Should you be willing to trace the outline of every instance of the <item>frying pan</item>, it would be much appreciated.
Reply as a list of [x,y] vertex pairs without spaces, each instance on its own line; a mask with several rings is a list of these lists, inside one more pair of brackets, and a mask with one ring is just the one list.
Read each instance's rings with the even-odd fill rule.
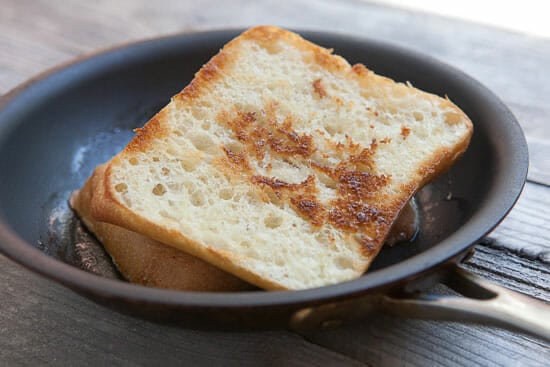
[[[383,249],[370,270],[359,279],[334,285],[300,291],[217,293],[184,292],[144,287],[122,281],[99,246],[83,246],[83,232],[67,205],[68,193],[80,187],[96,165],[107,160],[125,145],[132,135],[132,128],[139,127],[192,79],[194,72],[240,31],[227,30],[170,36],[122,46],[80,59],[47,72],[20,86],[1,99],[0,110],[0,251],[25,267],[56,281],[97,302],[128,314],[187,327],[216,328],[248,328],[289,327],[302,332],[318,328],[334,326],[377,310],[410,317],[480,322],[518,329],[550,339],[549,310],[543,303],[487,282],[461,269],[457,264],[467,256],[474,244],[493,229],[511,209],[521,192],[527,173],[528,157],[525,139],[513,115],[489,90],[465,74],[428,56],[378,41],[320,32],[300,32],[306,39],[334,49],[352,63],[360,62],[379,73],[440,95],[447,95],[470,116],[476,128],[468,151],[448,173],[419,192],[416,197],[421,221],[419,237],[412,243]],[[468,297],[423,295],[420,291],[440,281]]]

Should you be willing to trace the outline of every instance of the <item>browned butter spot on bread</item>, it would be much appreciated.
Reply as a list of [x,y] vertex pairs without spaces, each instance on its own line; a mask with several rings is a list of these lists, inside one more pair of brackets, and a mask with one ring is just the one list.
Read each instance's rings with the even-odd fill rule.
[[304,195],[300,195],[292,196],[290,200],[293,206],[302,217],[304,217],[311,222],[312,225],[317,226],[322,226],[325,221],[326,209],[321,203],[317,201],[315,195],[310,195],[306,194]]
[[269,187],[275,194],[278,199],[288,199],[298,214],[315,226],[320,226],[324,224],[326,215],[326,209],[317,199],[316,194],[318,190],[315,183],[315,178],[312,174],[303,181],[298,183],[288,183],[279,179],[258,175],[251,176],[251,182],[262,187]]
[[305,158],[310,156],[313,152],[313,144],[311,136],[304,134],[299,134],[292,129],[292,120],[288,117],[287,117],[281,127],[277,128],[273,134],[269,138],[269,147],[279,154],[291,156],[301,156]]
[[[230,129],[236,138],[245,145],[245,148],[249,154],[255,156],[257,160],[262,160],[268,150],[272,153],[288,156],[293,156],[309,157],[314,151],[313,146],[312,137],[305,134],[300,134],[293,130],[291,117],[287,117],[282,124],[277,123],[271,113],[267,113],[265,118],[261,121],[256,118],[256,113],[250,112],[237,111],[235,118],[229,118],[227,112],[221,113],[217,118]],[[269,107],[264,110],[269,112]]]
[[326,89],[324,87],[321,79],[317,79],[313,82],[313,87],[316,94],[321,98],[326,97],[327,95]]
[[223,149],[229,161],[229,163],[233,165],[236,169],[240,169],[245,171],[249,171],[250,167],[247,158],[243,152],[236,153],[229,149],[229,148],[224,147],[221,149]]
[[402,126],[401,129],[401,134],[404,140],[405,139],[406,139],[410,133],[411,131],[411,129],[410,128],[406,126]]
[[360,237],[359,241],[361,244],[361,251],[363,255],[367,256],[371,256],[375,254],[378,250],[378,246],[377,243],[369,238],[362,236],[364,237]]

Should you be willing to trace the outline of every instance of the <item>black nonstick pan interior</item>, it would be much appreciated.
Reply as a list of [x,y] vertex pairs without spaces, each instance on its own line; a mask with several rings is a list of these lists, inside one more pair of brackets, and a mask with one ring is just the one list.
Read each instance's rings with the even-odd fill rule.
[[375,41],[325,33],[300,32],[305,38],[330,48],[353,63],[360,62],[379,73],[440,95],[447,95],[469,115],[474,123],[475,132],[467,153],[449,172],[416,195],[421,219],[420,234],[414,242],[383,249],[369,272],[360,279],[332,286],[297,292],[252,292],[236,294],[217,294],[167,291],[129,284],[121,280],[100,247],[94,247],[66,204],[71,191],[80,187],[96,165],[107,160],[124,146],[131,137],[133,128],[140,126],[191,80],[194,73],[230,39],[237,35],[238,31],[218,31],[168,37],[129,45],[83,59],[37,78],[4,97],[0,105],[0,249],[13,259],[98,301],[132,312],[137,309],[140,314],[165,312],[165,317],[178,318],[178,311],[233,310],[223,317],[242,318],[239,312],[253,308],[288,310],[308,304],[357,295],[394,286],[458,257],[500,222],[512,206],[521,191],[527,171],[527,151],[524,137],[513,116],[491,92],[472,79],[455,69],[423,55]]

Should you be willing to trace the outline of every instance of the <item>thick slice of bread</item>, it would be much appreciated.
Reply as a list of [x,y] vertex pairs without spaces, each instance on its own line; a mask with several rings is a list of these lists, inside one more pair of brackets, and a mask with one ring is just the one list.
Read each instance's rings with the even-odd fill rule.
[[300,289],[325,285],[356,278],[366,270],[378,252],[395,219],[410,197],[427,182],[448,168],[466,150],[473,129],[469,118],[450,101],[377,75],[362,65],[351,66],[342,58],[287,31],[268,26],[250,29],[229,43],[198,72],[191,83],[141,129],[127,147],[110,162],[92,200],[93,215],[97,218],[135,231],[201,258],[256,285],[268,289]]
[[[94,171],[93,175],[87,180],[82,188],[73,192],[70,198],[70,205],[76,212],[86,227],[103,245],[105,249],[110,255],[116,267],[125,278],[131,282],[148,286],[178,290],[224,292],[255,290],[253,286],[234,276],[217,268],[210,264],[184,252],[118,226],[96,220],[92,217],[90,205],[97,181],[102,183],[105,165],[100,165]],[[412,238],[416,229],[416,218],[414,206],[410,202],[401,212],[386,240],[390,245]]]
[[235,291],[252,290],[254,287],[238,278],[184,252],[162,244],[139,234],[114,225],[94,220],[90,212],[90,206],[96,182],[103,180],[104,165],[97,167],[94,173],[80,190],[73,193],[70,199],[70,205],[78,214],[84,224],[100,241],[111,256],[118,269],[125,278],[132,282],[149,286],[179,290],[202,291]]

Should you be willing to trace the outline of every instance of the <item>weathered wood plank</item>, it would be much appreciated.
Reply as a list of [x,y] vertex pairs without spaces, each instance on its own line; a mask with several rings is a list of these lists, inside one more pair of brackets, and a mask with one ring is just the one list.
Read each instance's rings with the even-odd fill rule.
[[488,239],[481,242],[476,248],[475,256],[470,259],[464,265],[465,268],[473,272],[484,276],[487,279],[502,284],[509,288],[535,297],[550,303],[550,266],[546,263],[538,261],[531,261],[531,258],[508,252],[502,252],[500,246],[495,246],[495,241]]
[[[528,176],[528,180],[550,187],[550,139],[546,138],[544,139],[533,137],[537,135],[531,135],[528,137],[528,141],[530,160],[530,166]],[[545,129],[549,129],[547,125]]]
[[550,189],[546,186],[528,182],[525,186],[524,190],[518,201],[513,209],[494,231],[489,236],[496,240],[493,246],[519,254],[532,260],[538,260],[550,265]]
[[159,325],[112,312],[85,299],[60,286],[33,274],[0,256],[0,313],[0,365],[10,366],[21,365],[75,365],[82,366],[177,365],[248,366],[271,365],[308,366],[316,365],[359,366],[364,364],[306,341],[297,335],[283,331],[244,333],[194,331]]

